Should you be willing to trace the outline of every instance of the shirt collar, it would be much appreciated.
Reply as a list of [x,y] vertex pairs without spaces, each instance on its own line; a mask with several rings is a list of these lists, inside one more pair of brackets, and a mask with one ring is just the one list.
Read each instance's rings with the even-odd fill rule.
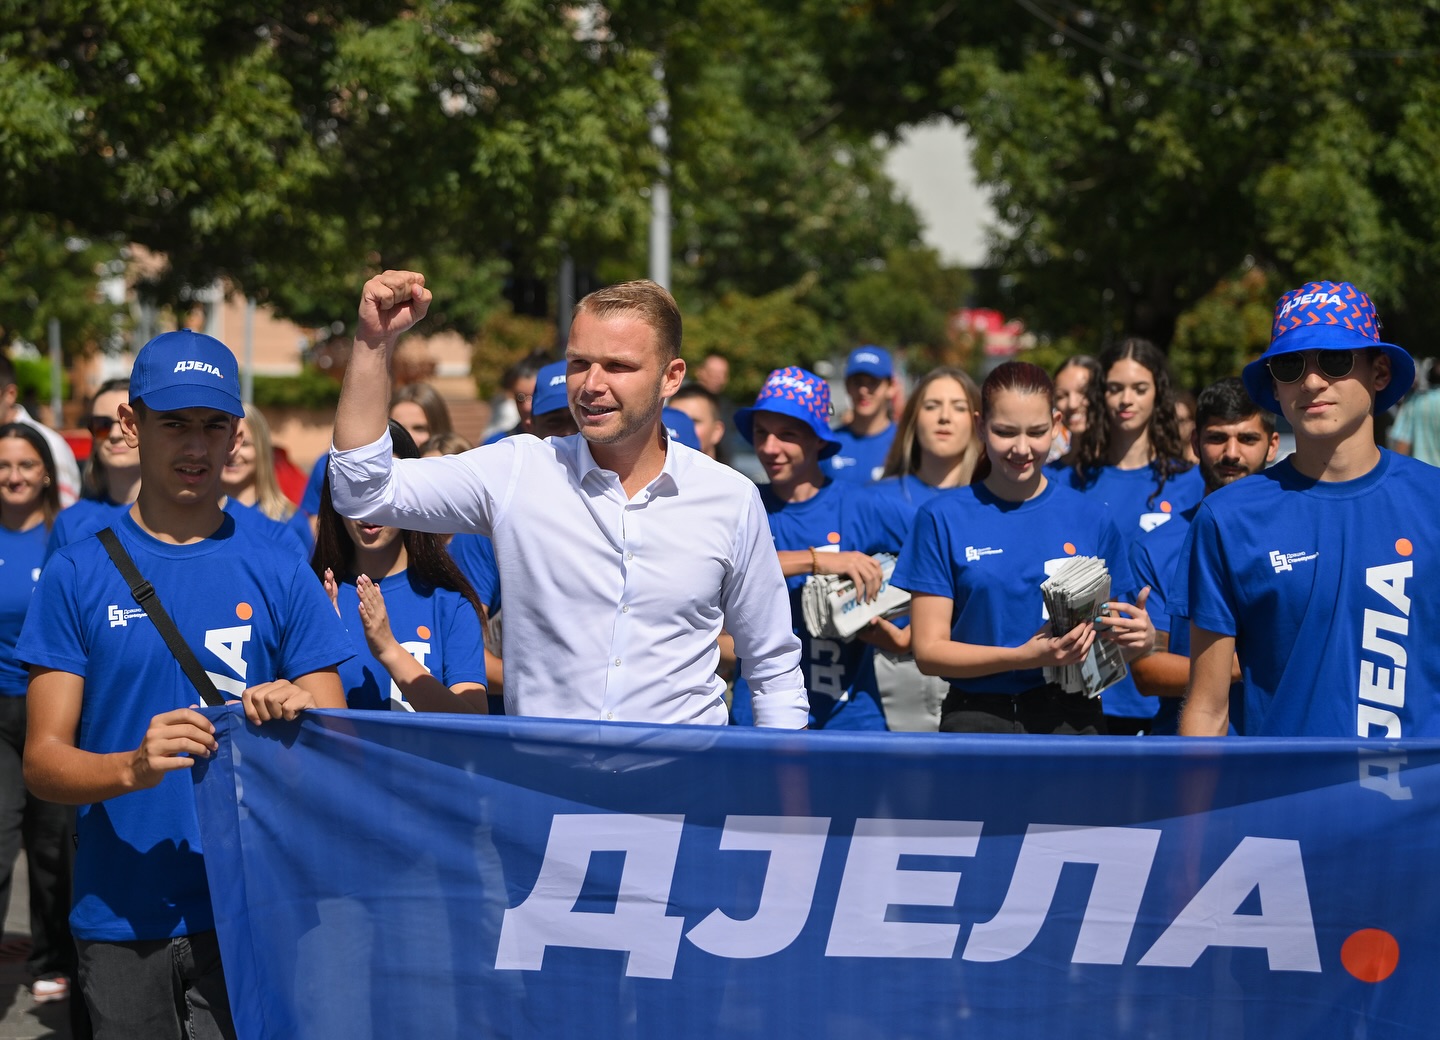
[[[678,492],[681,477],[692,460],[682,458],[684,452],[677,449],[677,443],[670,442],[667,435],[666,458],[661,472],[647,487],[654,495]],[[577,481],[582,485],[594,473],[614,473],[600,467],[594,458],[587,440],[579,433],[563,439],[575,442],[573,459]]]

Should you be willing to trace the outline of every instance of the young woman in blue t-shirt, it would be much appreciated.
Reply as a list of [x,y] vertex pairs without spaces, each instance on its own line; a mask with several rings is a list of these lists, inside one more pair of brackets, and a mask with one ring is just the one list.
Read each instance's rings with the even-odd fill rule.
[[[983,450],[976,429],[980,403],[980,389],[965,371],[945,365],[931,370],[915,386],[902,413],[884,468],[884,476],[872,488],[873,495],[890,501],[904,526],[897,533],[896,545],[902,545],[920,508],[945,490],[968,486]],[[876,677],[888,725],[892,730],[934,732],[939,725],[941,704],[949,685],[941,679],[920,673],[911,654],[908,618],[875,619],[870,630],[877,650],[874,658]]]
[[[1073,466],[1067,475],[1073,488],[1084,493],[1091,504],[1104,506],[1128,546],[1144,532],[1150,531],[1198,503],[1204,494],[1203,478],[1188,458],[1176,415],[1176,398],[1166,358],[1151,342],[1131,337],[1100,355],[1101,379],[1092,389],[1091,412],[1093,416],[1073,453]],[[1142,696],[1128,677],[1104,692],[1105,712],[1111,734],[1150,732],[1159,699]]]
[[1009,362],[994,370],[983,386],[980,429],[986,452],[972,486],[937,498],[921,509],[895,571],[894,584],[912,591],[912,643],[921,671],[950,679],[940,729],[953,732],[1104,733],[1104,721],[1097,700],[1066,693],[1044,679],[1042,667],[1081,663],[1097,636],[1119,644],[1131,657],[1152,647],[1155,632],[1142,606],[1111,601],[1107,617],[1079,624],[1069,632],[1051,633],[1039,585],[1073,556],[1097,556],[1106,560],[1116,594],[1130,593],[1133,583],[1120,537],[1110,519],[1087,508],[1078,493],[1046,478],[1043,466],[1059,424],[1051,381],[1043,370],[1027,363]]
[[[312,568],[321,577],[353,641],[356,656],[339,667],[349,707],[360,708],[487,714],[482,608],[474,590],[448,552],[442,535],[381,526],[340,517],[330,499],[327,475],[318,518]],[[404,427],[392,419],[389,426],[397,458],[419,458],[421,453]]]
[[26,736],[26,691],[29,669],[15,657],[16,646],[43,560],[46,538],[60,508],[58,477],[47,442],[28,425],[13,423],[0,426],[0,906],[8,906],[15,859],[23,841],[29,878],[29,900],[32,944],[27,966],[35,980],[31,991],[37,1003],[65,999],[76,968],[75,949],[67,922],[70,894],[70,855],[73,809],[30,796],[23,782],[23,752]]

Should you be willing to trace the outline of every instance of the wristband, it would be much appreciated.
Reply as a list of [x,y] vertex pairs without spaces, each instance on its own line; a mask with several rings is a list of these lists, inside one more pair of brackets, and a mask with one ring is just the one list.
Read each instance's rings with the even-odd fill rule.
[[811,556],[812,566],[811,574],[818,574],[818,557],[817,552],[814,546],[810,546],[809,551]]

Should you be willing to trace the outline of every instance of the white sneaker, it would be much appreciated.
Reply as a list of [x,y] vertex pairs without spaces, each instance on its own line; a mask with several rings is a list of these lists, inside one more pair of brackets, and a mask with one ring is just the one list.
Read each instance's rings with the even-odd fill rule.
[[63,976],[38,979],[32,985],[31,990],[33,999],[36,1004],[40,1004],[61,1001],[68,998],[70,990],[69,979]]

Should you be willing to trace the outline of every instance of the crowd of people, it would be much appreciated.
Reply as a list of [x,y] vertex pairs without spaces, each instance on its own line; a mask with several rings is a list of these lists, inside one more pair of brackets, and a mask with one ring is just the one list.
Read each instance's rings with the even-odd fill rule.
[[[1372,301],[1349,283],[1313,282],[1280,298],[1269,350],[1242,373],[1191,393],[1174,385],[1164,352],[1133,337],[1049,373],[1022,360],[1001,363],[979,383],[956,367],[904,374],[878,345],[851,351],[843,376],[849,414],[837,422],[827,380],[798,366],[777,366],[753,402],[732,412],[718,355],[687,373],[675,300],[650,281],[607,286],[577,304],[563,359],[529,356],[503,377],[517,418],[475,451],[453,430],[443,398],[427,385],[391,386],[392,350],[431,304],[421,274],[389,271],[366,283],[330,447],[297,505],[279,490],[266,416],[241,400],[234,353],[190,329],[159,335],[140,350],[131,377],[101,385],[86,413],[93,446],[81,475],[64,441],[15,406],[15,373],[0,358],[0,566],[0,819],[0,906],[22,841],[30,870],[35,1000],[63,1000],[77,977],[85,1000],[72,1000],[77,1037],[233,1036],[187,770],[217,747],[202,701],[237,700],[255,725],[323,707],[831,730],[1101,735],[1436,736],[1440,662],[1412,637],[1435,621],[1436,471],[1421,460],[1440,440],[1434,393],[1415,396],[1393,427],[1398,454],[1377,444],[1376,419],[1410,391],[1416,368],[1408,352],[1380,340]],[[911,594],[902,616],[875,616],[849,641],[812,634],[801,606],[806,582],[828,574],[851,582],[863,602],[892,585]],[[1062,632],[1050,625],[1039,586],[1072,558],[1104,559],[1112,592],[1099,615]],[[1044,669],[1087,662],[1100,640],[1114,645],[1131,667],[1097,699],[1064,691]],[[760,487],[726,463],[728,428],[751,446],[766,478]],[[1294,454],[1278,461],[1278,414],[1293,428]]]

